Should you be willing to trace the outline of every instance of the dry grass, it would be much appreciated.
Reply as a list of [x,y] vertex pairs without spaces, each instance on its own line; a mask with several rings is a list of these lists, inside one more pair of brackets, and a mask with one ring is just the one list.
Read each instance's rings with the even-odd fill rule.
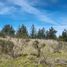
[[[0,38],[0,40],[10,41],[14,43],[14,45],[13,49],[15,58],[13,58],[6,54],[7,55],[3,54],[5,55],[0,55],[0,59],[1,57],[0,62],[0,67],[51,67],[49,66],[56,67],[67,67],[67,43],[65,42],[61,42],[53,40],[49,40],[39,39],[31,39],[27,40],[29,39],[24,39],[10,38]],[[38,48],[40,52],[40,56],[38,57],[37,58],[38,52]],[[35,47],[32,45],[35,44]]]

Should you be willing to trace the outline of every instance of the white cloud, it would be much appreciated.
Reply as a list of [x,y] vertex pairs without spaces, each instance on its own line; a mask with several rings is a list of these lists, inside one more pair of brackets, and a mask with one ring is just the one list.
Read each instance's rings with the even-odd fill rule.
[[0,15],[2,15],[8,13],[10,9],[7,7],[6,7],[4,3],[0,2]]
[[5,4],[6,3],[0,2],[0,15],[6,15],[11,14],[15,11],[13,10],[17,10],[12,6],[10,6],[10,7]]
[[[10,3],[15,5],[18,5],[21,6],[21,15],[23,13],[23,11],[27,12],[27,13],[31,14],[32,17],[33,15],[36,17],[36,19],[40,20],[41,22],[44,22],[44,23],[50,23],[50,24],[54,24],[54,25],[60,25],[60,24],[58,24],[58,22],[61,23],[61,22],[64,23],[64,20],[63,19],[60,19],[60,20],[54,19],[55,17],[54,16],[56,15],[54,13],[48,13],[45,10],[44,13],[39,10],[38,9],[30,5],[28,1],[25,0],[7,0],[8,2],[7,4]],[[9,14],[9,13],[12,13],[15,10],[16,11],[16,9],[15,9],[16,7],[10,7],[5,5],[4,3],[0,3],[0,14]],[[52,14],[54,18],[52,18]],[[54,1],[57,1],[57,0],[54,0]],[[13,13],[13,16],[14,16],[14,13]],[[56,14],[57,16],[59,16]],[[53,0],[50,1],[53,1]],[[57,22],[57,21],[59,21]],[[53,15],[54,14],[54,15]],[[62,21],[61,20],[62,20]],[[66,20],[67,21],[67,20]]]
[[22,11],[23,10],[28,13],[37,17],[38,19],[39,20],[43,22],[53,24],[57,24],[54,20],[50,18],[48,14],[45,12],[45,14],[44,14],[36,8],[32,7],[26,0],[11,0],[10,2],[14,4],[18,5],[22,7]]
[[1,2],[0,3],[0,15],[5,14],[9,12],[9,8],[5,6],[5,4]]

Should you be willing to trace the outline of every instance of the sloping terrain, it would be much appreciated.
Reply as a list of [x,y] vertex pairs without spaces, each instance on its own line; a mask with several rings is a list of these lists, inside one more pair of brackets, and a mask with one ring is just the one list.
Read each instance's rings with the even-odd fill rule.
[[[67,42],[58,41],[52,40],[38,39],[25,39],[11,38],[0,38],[0,67],[67,67]],[[8,45],[6,47],[3,45]],[[12,45],[14,46],[11,46]]]

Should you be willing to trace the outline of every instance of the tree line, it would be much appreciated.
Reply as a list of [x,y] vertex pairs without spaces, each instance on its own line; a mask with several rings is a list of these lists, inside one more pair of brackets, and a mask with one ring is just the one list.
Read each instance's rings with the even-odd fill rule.
[[31,26],[31,30],[29,34],[27,28],[23,23],[18,29],[19,30],[14,30],[14,28],[10,25],[8,24],[4,26],[0,31],[0,37],[3,37],[8,36],[12,37],[25,38],[29,38],[36,39],[34,38],[41,39],[54,39],[58,40],[67,41],[67,30],[65,28],[63,32],[62,30],[62,35],[58,35],[60,36],[58,38],[56,34],[57,33],[57,29],[56,31],[53,27],[49,28],[49,30],[45,30],[45,28],[44,27],[40,29],[37,31],[34,25]]

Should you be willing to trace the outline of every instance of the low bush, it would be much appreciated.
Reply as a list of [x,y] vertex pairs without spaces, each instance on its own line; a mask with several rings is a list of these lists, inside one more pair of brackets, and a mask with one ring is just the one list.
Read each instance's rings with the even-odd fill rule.
[[0,51],[1,53],[10,54],[13,52],[13,48],[14,46],[13,42],[10,41],[0,40],[0,49],[1,47]]
[[1,31],[0,33],[0,37],[6,38],[5,37],[5,36]]
[[36,39],[33,43],[34,48],[36,49],[40,48],[38,46],[39,43]]

